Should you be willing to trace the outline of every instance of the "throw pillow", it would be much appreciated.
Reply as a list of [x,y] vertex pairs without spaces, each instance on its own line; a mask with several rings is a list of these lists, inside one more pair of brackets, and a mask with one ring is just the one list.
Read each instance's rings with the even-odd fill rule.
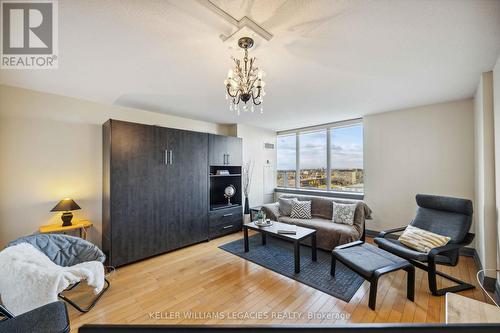
[[265,205],[265,206],[272,215],[266,217],[273,219],[271,220],[275,219],[277,221],[280,216],[279,205],[274,203],[272,204]]
[[443,246],[449,242],[451,238],[437,234],[415,227],[409,225],[402,234],[399,238],[400,242],[405,245],[420,252],[427,253],[433,248]]
[[299,200],[292,202],[292,208],[290,216],[291,218],[302,219],[310,219],[312,218],[311,213],[311,201],[297,201]]
[[290,216],[291,214],[292,208],[292,204],[294,201],[298,201],[298,199],[296,198],[279,198],[279,210],[281,215],[284,216]]
[[356,204],[344,204],[333,202],[333,213],[332,220],[333,222],[342,224],[353,225],[354,221],[354,217],[356,208]]

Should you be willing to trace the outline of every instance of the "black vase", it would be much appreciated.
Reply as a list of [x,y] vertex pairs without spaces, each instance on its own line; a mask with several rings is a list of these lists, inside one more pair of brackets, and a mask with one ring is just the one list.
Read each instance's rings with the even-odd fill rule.
[[250,214],[249,204],[248,197],[245,197],[244,208],[244,214]]

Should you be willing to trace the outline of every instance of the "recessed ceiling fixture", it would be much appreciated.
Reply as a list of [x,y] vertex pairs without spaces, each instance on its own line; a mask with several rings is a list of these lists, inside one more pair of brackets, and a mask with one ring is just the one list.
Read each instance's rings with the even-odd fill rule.
[[244,102],[242,109],[246,113],[248,110],[247,101],[251,104],[250,108],[251,112],[255,111],[254,106],[258,106],[260,110],[260,113],[263,113],[263,96],[265,96],[264,87],[266,83],[262,80],[265,75],[263,71],[259,70],[255,63],[256,58],[248,58],[248,49],[252,47],[254,43],[253,39],[249,37],[243,37],[238,40],[238,44],[244,51],[244,57],[242,61],[233,57],[231,58],[235,61],[235,66],[229,70],[226,80],[223,81],[226,88],[226,99],[229,100],[229,108],[236,111],[239,116],[240,112],[240,101]]

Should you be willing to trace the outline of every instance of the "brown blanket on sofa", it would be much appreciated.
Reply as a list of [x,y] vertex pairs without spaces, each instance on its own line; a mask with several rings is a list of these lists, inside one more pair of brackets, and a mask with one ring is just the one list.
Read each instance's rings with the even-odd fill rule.
[[[262,210],[269,219],[310,228],[317,230],[317,246],[322,249],[330,251],[337,246],[357,240],[361,239],[364,234],[366,219],[371,219],[371,209],[363,201],[343,199],[294,195],[281,196],[287,198],[296,198],[301,201],[311,201],[311,211],[312,219],[296,219],[280,215],[279,206],[278,202],[262,206]],[[332,221],[333,211],[333,206],[332,202],[353,204],[357,204],[354,216],[354,221],[353,225],[335,223]]]

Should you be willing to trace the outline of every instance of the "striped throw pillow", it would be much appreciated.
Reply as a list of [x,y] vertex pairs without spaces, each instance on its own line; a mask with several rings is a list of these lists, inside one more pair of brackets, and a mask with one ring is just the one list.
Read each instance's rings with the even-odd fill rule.
[[405,245],[420,252],[427,253],[432,249],[436,247],[444,246],[449,242],[451,238],[444,236],[425,230],[415,227],[409,225],[402,234],[399,238],[400,242]]

